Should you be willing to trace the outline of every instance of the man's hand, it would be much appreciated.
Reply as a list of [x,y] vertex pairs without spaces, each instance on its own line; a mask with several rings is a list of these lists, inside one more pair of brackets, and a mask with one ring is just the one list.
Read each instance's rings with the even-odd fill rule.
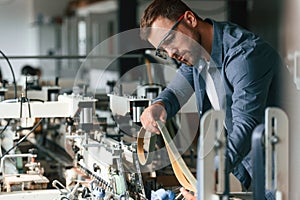
[[140,118],[143,126],[147,131],[154,133],[160,134],[160,132],[158,128],[157,127],[156,121],[159,120],[163,122],[164,124],[166,121],[167,115],[166,111],[162,102],[156,102],[145,109],[142,114]]
[[192,194],[184,188],[180,188],[180,191],[182,195],[184,198],[184,199],[189,200],[196,200],[196,196]]

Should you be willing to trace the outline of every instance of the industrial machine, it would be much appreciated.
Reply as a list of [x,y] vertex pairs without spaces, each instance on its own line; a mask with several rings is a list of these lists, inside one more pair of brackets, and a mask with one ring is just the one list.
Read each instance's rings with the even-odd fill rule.
[[[8,120],[7,127],[3,127],[3,132],[17,126],[31,128],[30,132],[25,133],[21,132],[10,147],[13,150],[25,141],[30,142],[38,150],[30,153],[8,150],[2,154],[1,161],[1,190],[7,199],[19,191],[35,190],[29,198],[39,194],[36,190],[54,188],[58,190],[57,199],[102,199],[146,199],[146,191],[144,185],[141,168],[137,158],[135,136],[137,129],[133,129],[129,132],[122,127],[129,127],[135,122],[138,128],[139,116],[143,109],[149,105],[151,99],[146,97],[136,98],[127,98],[110,95],[110,99],[112,112],[115,118],[115,124],[108,124],[97,118],[96,113],[96,99],[82,95],[68,94],[58,95],[58,88],[44,88],[40,91],[27,92],[27,96],[23,95],[21,99],[5,99],[0,103],[1,119],[14,119],[14,121]],[[51,156],[56,157],[52,151],[43,147],[38,141],[39,135],[32,136],[38,127],[44,129],[43,134],[65,150],[71,159],[67,161],[57,160],[62,166],[62,174],[64,178],[60,180],[50,180],[44,176],[43,165],[37,161],[38,153],[46,151]],[[8,164],[7,160],[20,163],[19,169],[29,168],[26,172],[17,169],[9,175],[5,170]],[[153,97],[153,92],[158,94],[162,88],[147,86],[142,94]],[[123,105],[124,113],[122,121],[116,121],[123,116],[115,112],[115,103]],[[24,156],[28,159],[25,165]],[[148,197],[151,191],[148,187]],[[52,137],[55,133],[59,137]],[[37,124],[36,119],[41,119]]]
[[[1,154],[0,178],[1,188],[0,198],[11,199],[32,199],[36,198],[53,199],[159,199],[167,198],[171,199],[180,198],[179,190],[181,183],[173,169],[168,158],[170,154],[159,139],[154,147],[156,152],[151,163],[144,164],[139,161],[137,150],[137,135],[141,128],[140,115],[156,96],[161,92],[162,88],[157,85],[146,85],[137,87],[136,93],[130,96],[118,93],[108,94],[109,110],[98,111],[96,106],[99,99],[81,94],[59,94],[59,87],[47,87],[39,91],[31,91],[17,99],[3,99],[0,103],[0,116],[2,120],[1,145],[4,150]],[[224,115],[223,111],[209,111],[202,116],[200,126],[201,135],[198,144],[197,153],[186,156],[182,154],[183,160],[187,161],[191,173],[196,177],[196,169],[192,162],[196,155],[197,163],[197,190],[199,199],[228,199],[234,196],[243,199],[252,199],[254,193],[231,192],[229,177],[224,174],[226,141],[223,131]],[[287,122],[278,110],[268,109],[266,113],[266,163],[268,167],[275,163],[277,195],[278,199],[287,199],[288,194],[284,192],[288,184],[286,180],[283,186],[278,183],[283,168],[281,159],[287,158],[286,146],[287,138],[279,133],[287,132],[286,127]],[[40,162],[39,154],[47,154],[46,159],[54,159],[59,166],[54,175],[50,178],[46,172],[52,168],[50,162]],[[109,112],[113,122],[107,124],[107,120],[97,116],[97,112]],[[268,147],[271,139],[275,146],[274,137],[281,148]],[[266,170],[267,180],[272,179],[272,172]],[[173,144],[172,140],[173,149],[180,149],[180,145]],[[266,182],[266,189],[272,187],[272,183]],[[31,143],[25,148],[20,145],[26,143]],[[52,141],[56,146],[48,146]],[[65,153],[57,153],[57,149],[61,150]],[[275,162],[269,159],[275,157]],[[273,156],[281,154],[285,156]],[[170,158],[173,163],[174,158]]]
[[226,142],[223,130],[224,113],[221,111],[210,111],[205,113],[201,121],[201,132],[204,133],[200,137],[198,145],[197,173],[197,181],[199,181],[197,190],[199,195],[198,199],[229,199],[234,198],[246,200],[255,199],[265,199],[265,196],[268,192],[273,194],[277,200],[289,199],[289,189],[288,166],[289,161],[288,150],[288,119],[286,113],[281,109],[273,107],[268,107],[265,112],[265,123],[257,126],[253,132],[252,141],[253,173],[253,186],[252,191],[247,192],[232,190],[232,179],[227,175],[223,173],[226,162],[225,152]]
[[254,199],[259,199],[264,198],[265,192],[272,192],[277,200],[285,199],[289,199],[289,178],[288,174],[289,164],[289,150],[288,146],[289,142],[289,135],[288,118],[285,112],[278,108],[271,107],[266,109],[265,124],[261,124],[256,127],[253,133],[252,140],[253,159],[254,167],[254,176],[253,180],[254,184]]

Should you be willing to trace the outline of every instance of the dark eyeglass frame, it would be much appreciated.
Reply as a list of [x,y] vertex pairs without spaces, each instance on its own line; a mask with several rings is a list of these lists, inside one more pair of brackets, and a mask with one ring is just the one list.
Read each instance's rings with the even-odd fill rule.
[[163,59],[167,59],[168,55],[166,51],[165,50],[160,48],[160,47],[171,33],[178,25],[182,20],[184,16],[184,14],[182,14],[171,28],[165,35],[161,41],[158,45],[155,51],[155,56],[157,56]]

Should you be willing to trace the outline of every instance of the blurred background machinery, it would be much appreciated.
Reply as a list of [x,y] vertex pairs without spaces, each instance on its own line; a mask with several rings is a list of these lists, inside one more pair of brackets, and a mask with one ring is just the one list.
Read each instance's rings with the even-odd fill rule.
[[[155,59],[149,45],[137,40],[138,33],[119,41],[115,35],[138,27],[139,19],[143,9],[151,2],[147,0],[96,0],[58,1],[36,0],[32,1],[10,0],[0,0],[1,49],[7,56],[2,55],[0,62],[0,102],[1,176],[1,197],[8,199],[25,198],[32,199],[34,195],[30,191],[42,198],[56,199],[63,198],[73,199],[82,198],[130,198],[137,199],[150,198],[151,193],[163,188],[177,194],[179,184],[166,158],[166,152],[162,151],[160,157],[155,157],[151,165],[141,166],[136,157],[136,135],[140,127],[139,115],[172,78],[177,68],[177,63],[171,60],[165,61]],[[299,51],[300,47],[299,36],[299,2],[291,0],[283,1],[277,0],[270,3],[265,0],[214,0],[185,0],[203,18],[209,17],[218,20],[230,20],[255,32],[268,41],[282,55],[292,76],[279,75],[278,93],[274,95],[288,116],[289,122],[278,121],[282,125],[289,123],[288,150],[288,171],[280,171],[281,177],[288,177],[290,183],[288,189],[289,199],[298,199],[300,195],[297,186],[300,178],[297,172],[299,165],[299,122]],[[191,170],[195,175],[197,162],[197,143],[199,124],[190,122],[199,122],[192,98],[188,106],[167,124],[169,130],[178,141],[178,148]],[[278,178],[279,182],[276,188],[280,191],[286,179]],[[179,132],[189,133],[187,138],[175,137]],[[264,127],[275,134],[278,126]],[[132,46],[137,43],[146,48],[136,50]],[[158,140],[156,148],[163,149],[163,144]],[[284,144],[271,144],[273,150]],[[278,136],[279,141],[287,140],[282,136]],[[268,182],[266,189],[273,189]],[[188,145],[182,141],[193,141]],[[267,6],[270,12],[264,12]]]

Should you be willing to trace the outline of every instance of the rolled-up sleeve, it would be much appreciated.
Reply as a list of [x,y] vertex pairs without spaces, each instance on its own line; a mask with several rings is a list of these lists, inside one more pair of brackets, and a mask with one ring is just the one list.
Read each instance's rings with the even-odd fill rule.
[[189,67],[185,65],[182,65],[178,70],[174,78],[167,86],[159,95],[156,99],[153,100],[153,103],[157,101],[161,101],[164,103],[167,113],[167,117],[170,118],[176,114],[180,109],[188,100],[194,92],[193,67]]

